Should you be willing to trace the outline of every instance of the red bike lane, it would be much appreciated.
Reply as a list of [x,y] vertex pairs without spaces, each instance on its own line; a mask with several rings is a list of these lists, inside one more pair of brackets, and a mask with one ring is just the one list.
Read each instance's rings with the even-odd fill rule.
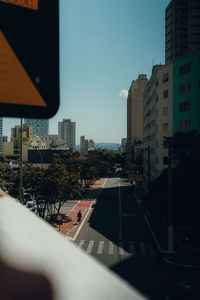
[[[72,209],[67,215],[67,220],[69,220],[61,225],[60,226],[60,231],[63,235],[67,236],[73,231],[74,233],[76,226],[78,229],[79,225],[78,223],[77,225],[77,214],[80,209],[82,213],[82,218],[81,223],[84,220],[93,202],[98,196],[100,192],[102,187],[104,184],[106,180],[106,178],[102,178],[98,180],[88,189],[84,196],[85,199],[79,201]],[[57,226],[58,230],[59,226]]]

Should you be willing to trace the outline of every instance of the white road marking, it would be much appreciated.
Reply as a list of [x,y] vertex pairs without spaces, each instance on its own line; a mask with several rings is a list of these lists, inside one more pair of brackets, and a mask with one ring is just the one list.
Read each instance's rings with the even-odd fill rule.
[[100,241],[99,244],[97,252],[97,254],[102,254],[104,245],[104,241]]
[[90,254],[92,250],[94,243],[94,241],[90,241],[88,247],[86,251],[86,253]]
[[83,245],[85,241],[86,240],[80,240],[78,247],[81,248]]
[[108,254],[112,255],[114,250],[114,247],[112,242],[109,242]]

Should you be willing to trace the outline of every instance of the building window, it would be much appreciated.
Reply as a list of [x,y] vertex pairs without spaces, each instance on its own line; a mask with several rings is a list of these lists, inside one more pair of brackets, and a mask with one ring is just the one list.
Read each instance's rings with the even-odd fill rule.
[[158,165],[158,156],[156,156],[156,161]]
[[184,120],[180,121],[180,129],[185,130],[187,130],[191,128],[191,121],[189,120]]
[[187,91],[190,91],[191,89],[191,82],[189,82],[191,81],[187,82]]
[[191,71],[191,63],[187,63],[189,64],[185,64],[179,68],[179,75],[182,75],[187,73]]
[[168,73],[164,73],[166,74],[163,74],[162,82],[167,82],[169,78],[168,77]]
[[187,92],[191,90],[191,83],[189,80],[189,82],[182,84],[179,85],[179,93],[181,94]]
[[185,84],[181,84],[180,86],[179,84],[179,92],[180,94],[185,93]]
[[165,156],[163,158],[163,163],[164,165],[168,165],[168,158],[169,157]]
[[168,98],[168,90],[164,90],[163,93],[163,98]]
[[168,123],[164,123],[163,126],[163,131],[166,132],[168,131]]
[[190,111],[191,109],[191,101],[185,101],[187,102],[183,102],[179,104],[179,111],[181,112]]
[[168,115],[168,107],[163,107],[163,115]]

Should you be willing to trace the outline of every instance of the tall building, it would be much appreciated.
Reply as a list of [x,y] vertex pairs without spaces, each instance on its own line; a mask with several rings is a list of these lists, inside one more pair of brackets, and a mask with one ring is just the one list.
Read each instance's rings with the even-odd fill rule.
[[143,140],[143,96],[144,90],[148,82],[146,74],[140,74],[137,80],[132,81],[131,87],[130,87],[127,100],[127,143],[126,148],[128,159],[132,161],[134,158],[134,148],[136,143],[138,142],[142,142]]
[[4,152],[3,151],[3,118],[0,118],[0,153]]
[[48,135],[49,131],[49,120],[47,119],[24,119],[24,124],[30,124],[28,125],[32,126],[33,133],[33,137],[40,137],[42,141],[43,140],[47,140]]
[[120,153],[125,153],[126,151],[126,147],[127,139],[126,138],[122,138],[121,141]]
[[95,148],[94,143],[94,142],[91,138],[88,142],[88,149],[94,149]]
[[76,124],[75,122],[71,122],[71,119],[63,119],[63,121],[58,123],[58,139],[63,140],[66,142],[66,147],[70,149],[70,150],[74,152],[76,149],[75,144],[76,128]]
[[[46,148],[46,143],[41,141],[41,138],[37,136],[38,137],[33,137],[32,130],[32,126],[28,124],[23,124],[22,135],[22,158],[23,162],[27,162],[28,160],[28,150],[32,148]],[[6,156],[12,158],[10,159],[15,159],[19,158],[20,150],[21,136],[19,128],[16,126],[11,132],[13,136],[11,136],[11,142],[4,142],[3,145],[3,154]],[[18,132],[17,134],[15,133]]]
[[88,140],[85,139],[85,136],[81,136],[80,139],[80,156],[84,156],[88,155]]
[[173,66],[173,77],[174,81],[173,86],[173,135],[178,131],[196,130],[200,131],[200,48],[179,58],[174,61]]
[[172,63],[165,65],[160,65],[154,66],[152,70],[152,74],[146,87],[144,93],[144,118],[143,125],[144,123],[143,158],[143,166],[144,184],[147,188],[148,183],[160,175],[163,169],[167,167],[168,162],[167,158],[168,152],[163,146],[164,136],[172,136],[173,129],[172,128],[172,109],[173,93],[172,89],[173,81],[173,74]]
[[171,0],[165,11],[165,57],[166,63],[172,62],[177,58],[187,53],[200,48],[200,0]]
[[20,131],[21,126],[19,125],[15,125],[14,128],[11,128],[11,137],[18,137],[18,135]]

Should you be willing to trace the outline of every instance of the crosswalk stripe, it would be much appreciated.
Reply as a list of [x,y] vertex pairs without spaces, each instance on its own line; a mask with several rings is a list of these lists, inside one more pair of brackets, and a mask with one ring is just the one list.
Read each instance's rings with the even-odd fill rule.
[[[80,240],[78,243],[78,247],[81,248],[85,250],[87,254],[90,254],[95,252],[98,254],[103,254],[103,250],[105,254],[110,255],[114,255],[114,243],[110,241],[96,241],[92,240],[88,241],[84,240]],[[147,242],[141,241],[140,242],[136,244],[133,242],[127,242],[128,247],[126,251],[133,255],[137,255],[137,253],[141,255],[155,255],[157,254],[156,250],[151,242]],[[124,244],[123,242],[120,242],[118,248],[118,254],[122,256],[123,255],[125,255]],[[94,249],[95,242],[98,246],[96,250],[92,250]],[[105,249],[104,245],[105,246],[107,247]]]
[[140,248],[142,254],[146,254],[146,250],[143,242],[139,242]]
[[88,247],[86,251],[86,253],[90,254],[92,250],[94,243],[94,241],[90,241]]
[[114,246],[113,248],[113,243],[111,242],[109,242],[108,254],[113,254]]
[[104,241],[100,241],[99,244],[97,252],[97,254],[102,254],[104,245]]
[[133,254],[134,254],[134,249],[135,251],[134,247],[135,249],[134,245],[130,245],[130,253]]
[[86,240],[80,240],[78,247],[81,248],[83,245],[85,241]]

